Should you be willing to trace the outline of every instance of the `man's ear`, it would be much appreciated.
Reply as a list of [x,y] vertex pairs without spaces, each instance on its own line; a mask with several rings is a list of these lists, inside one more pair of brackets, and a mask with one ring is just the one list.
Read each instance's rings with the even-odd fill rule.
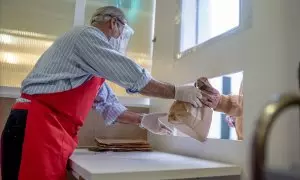
[[115,18],[112,18],[110,21],[110,29],[114,29],[113,28],[116,24],[117,23]]

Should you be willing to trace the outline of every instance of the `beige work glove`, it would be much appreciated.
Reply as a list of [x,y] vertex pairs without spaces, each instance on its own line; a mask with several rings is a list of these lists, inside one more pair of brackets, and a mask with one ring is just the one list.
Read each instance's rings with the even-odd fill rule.
[[191,104],[195,107],[202,107],[202,104],[200,100],[202,99],[202,95],[200,90],[196,87],[192,85],[183,85],[179,86],[176,86],[175,89],[175,100],[186,102],[190,103]]
[[151,132],[155,134],[164,135],[168,135],[172,134],[172,130],[168,128],[159,121],[159,118],[162,117],[169,115],[166,113],[151,113],[149,114],[144,114],[141,121],[140,127],[146,129]]

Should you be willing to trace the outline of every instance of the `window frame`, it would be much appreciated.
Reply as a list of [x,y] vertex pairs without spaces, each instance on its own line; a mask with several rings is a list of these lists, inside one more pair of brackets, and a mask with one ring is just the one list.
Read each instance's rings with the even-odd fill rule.
[[[74,12],[73,16],[74,16],[73,22],[73,26],[85,25],[84,24],[86,2],[88,0],[75,0],[75,5]],[[74,2],[71,0],[66,0],[69,2]]]
[[[249,1],[245,0],[238,0],[240,1],[239,6],[240,9],[239,14],[239,26],[236,27],[228,31],[216,36],[196,45],[181,52],[181,44],[181,27],[182,23],[181,18],[182,0],[176,0],[176,13],[174,31],[175,31],[174,36],[175,34],[174,41],[174,60],[176,61],[181,59],[189,54],[198,50],[209,46],[227,38],[231,37],[244,31],[252,26],[251,20],[249,19],[252,19],[252,8],[248,7],[252,7]],[[198,27],[198,17],[197,15],[196,19],[197,29]],[[196,42],[198,42],[198,37],[197,35]],[[199,1],[200,0],[196,0],[197,5]],[[196,11],[198,14],[198,7]],[[195,33],[198,34],[198,32]]]
[[85,17],[85,16],[86,0],[76,0],[75,5],[74,15],[74,19],[73,26],[75,26],[84,25]]

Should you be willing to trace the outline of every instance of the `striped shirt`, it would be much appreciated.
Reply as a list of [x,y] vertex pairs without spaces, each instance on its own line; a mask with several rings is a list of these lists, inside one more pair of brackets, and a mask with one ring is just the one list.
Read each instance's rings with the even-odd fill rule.
[[[117,52],[113,48],[108,42],[107,38],[103,32],[96,28],[91,26],[79,26],[72,29],[57,39],[42,55],[32,70],[22,83],[21,88],[21,93],[34,94],[42,94],[66,91],[78,87],[88,80],[93,76],[97,76],[102,77],[119,85],[125,88],[128,93],[136,93],[146,86],[151,79],[151,75],[143,68],[138,65],[130,59]],[[126,110],[124,106],[120,104],[117,98],[105,82],[101,88],[100,88],[93,107],[102,114],[106,124],[113,124],[116,120],[118,116]],[[20,98],[16,101],[26,101],[28,100]]]

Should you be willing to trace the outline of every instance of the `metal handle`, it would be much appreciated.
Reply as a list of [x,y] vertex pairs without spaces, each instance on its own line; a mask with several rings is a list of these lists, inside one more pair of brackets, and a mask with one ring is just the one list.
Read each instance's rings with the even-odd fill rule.
[[283,95],[279,95],[277,99],[276,99],[271,103],[266,106],[265,106],[264,110],[261,114],[257,123],[256,126],[255,132],[253,137],[252,152],[252,179],[255,180],[263,180],[264,178],[265,166],[265,161],[266,143],[268,140],[268,138],[274,123],[276,119],[279,115],[281,113],[285,110],[291,107],[296,105],[300,106],[300,96],[296,94],[281,94]]

